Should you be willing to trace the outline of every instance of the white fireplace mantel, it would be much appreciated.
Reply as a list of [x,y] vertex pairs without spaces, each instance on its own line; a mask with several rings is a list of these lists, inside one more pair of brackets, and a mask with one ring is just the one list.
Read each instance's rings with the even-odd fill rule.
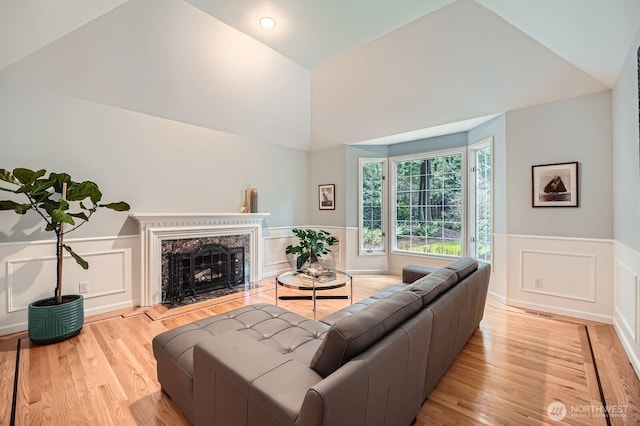
[[137,213],[129,215],[139,223],[141,272],[140,302],[141,306],[151,306],[161,302],[162,262],[162,241],[167,240],[234,235],[249,235],[251,245],[249,256],[250,261],[249,280],[252,284],[260,279],[263,254],[262,222],[270,213]]

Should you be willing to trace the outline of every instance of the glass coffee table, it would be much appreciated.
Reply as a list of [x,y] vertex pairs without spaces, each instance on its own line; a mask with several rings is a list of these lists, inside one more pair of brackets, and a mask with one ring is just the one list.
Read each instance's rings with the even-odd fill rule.
[[[347,299],[352,303],[353,294],[352,277],[347,273],[335,270],[331,270],[335,273],[335,278],[328,281],[323,281],[322,277],[314,278],[300,278],[302,274],[298,271],[288,271],[277,276],[276,281],[276,305],[279,300],[312,300],[313,306],[314,320],[316,313],[316,301],[324,299]],[[280,286],[305,292],[307,291],[312,294],[307,295],[278,295],[278,289]],[[326,295],[316,294],[318,292],[340,288],[349,285],[349,294],[341,295]]]

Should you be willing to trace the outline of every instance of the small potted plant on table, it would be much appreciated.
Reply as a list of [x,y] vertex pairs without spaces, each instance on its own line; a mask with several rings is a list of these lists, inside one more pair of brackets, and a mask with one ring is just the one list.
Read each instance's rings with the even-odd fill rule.
[[292,259],[296,259],[296,269],[301,269],[303,265],[308,259],[310,263],[318,263],[318,257],[331,252],[329,247],[337,244],[338,239],[327,232],[322,230],[318,231],[309,229],[305,230],[301,229],[293,229],[292,231],[299,240],[299,245],[290,245],[286,247],[285,252]]
[[[86,223],[99,208],[106,208],[118,211],[128,211],[131,207],[125,202],[101,204],[102,194],[97,185],[90,181],[76,182],[66,173],[51,173],[45,178],[46,170],[33,171],[25,168],[16,168],[12,172],[0,168],[0,181],[4,182],[6,186],[0,186],[0,190],[27,197],[27,203],[20,203],[13,200],[0,200],[0,210],[11,210],[22,216],[31,210],[42,217],[46,223],[45,230],[54,232],[56,236],[57,275],[54,296],[33,302],[28,306],[28,333],[31,341],[40,344],[54,343],[72,337],[80,332],[84,323],[84,308],[82,295],[62,295],[62,272],[64,251],[68,252],[84,270],[90,265],[64,242],[64,236]],[[65,225],[71,227],[65,230]],[[11,187],[6,187],[7,182]]]

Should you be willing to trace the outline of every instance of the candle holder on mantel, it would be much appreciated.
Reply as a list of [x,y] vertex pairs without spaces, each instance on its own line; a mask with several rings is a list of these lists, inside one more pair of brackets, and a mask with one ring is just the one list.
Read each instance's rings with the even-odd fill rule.
[[250,194],[250,212],[253,213],[257,213],[258,211],[258,192],[257,188],[252,188]]
[[249,205],[249,190],[245,189],[244,192],[244,198],[240,211],[240,213],[249,213],[250,210]]

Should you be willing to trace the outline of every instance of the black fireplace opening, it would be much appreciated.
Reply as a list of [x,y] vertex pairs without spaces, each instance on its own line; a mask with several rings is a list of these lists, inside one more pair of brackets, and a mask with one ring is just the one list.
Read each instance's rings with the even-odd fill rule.
[[246,283],[245,262],[245,246],[229,246],[218,243],[205,243],[192,248],[174,251],[166,253],[167,278],[166,286],[163,286],[163,294],[162,299],[164,304],[173,304],[187,298],[219,290],[239,291],[244,289]]

